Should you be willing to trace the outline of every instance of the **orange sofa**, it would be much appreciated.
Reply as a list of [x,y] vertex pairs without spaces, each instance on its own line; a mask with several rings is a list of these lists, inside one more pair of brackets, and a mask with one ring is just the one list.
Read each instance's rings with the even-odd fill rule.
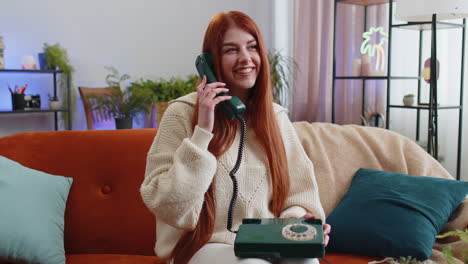
[[[155,228],[154,216],[145,207],[140,197],[139,189],[144,177],[146,154],[157,131],[156,129],[134,129],[128,130],[53,131],[20,133],[0,138],[0,155],[18,162],[27,167],[49,173],[73,178],[73,182],[66,205],[65,218],[64,243],[67,263],[162,263],[154,254]],[[326,258],[330,263],[363,264],[376,259],[370,257],[340,254],[327,254]]]

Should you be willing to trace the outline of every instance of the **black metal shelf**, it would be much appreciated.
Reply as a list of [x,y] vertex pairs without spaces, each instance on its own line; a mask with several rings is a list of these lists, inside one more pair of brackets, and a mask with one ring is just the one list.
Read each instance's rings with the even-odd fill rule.
[[367,6],[378,5],[386,3],[388,3],[388,0],[337,0],[339,3],[356,5]]
[[[43,113],[54,113],[54,129],[58,131],[58,113],[63,113],[68,115],[68,130],[72,130],[71,115],[71,108],[70,103],[71,97],[70,84],[70,80],[71,79],[67,78],[67,92],[66,96],[67,100],[67,106],[59,109],[50,109],[46,108],[36,109],[14,110],[4,109],[0,109],[0,114],[20,114]],[[41,70],[19,69],[0,69],[0,74],[6,74],[10,73],[17,74],[43,74],[52,75],[53,79],[53,96],[56,97],[57,95],[57,74],[63,74],[63,71],[59,70]]]
[[15,114],[34,113],[42,113],[59,112],[70,112],[66,109],[34,109],[16,110],[10,110],[0,109],[0,114]]
[[407,79],[414,80],[418,80],[422,77],[414,76],[389,76],[391,77],[385,76],[336,76],[333,78],[337,79],[346,80],[385,80],[389,79],[400,80],[409,80]]
[[[414,105],[410,106],[400,105],[389,105],[390,108],[401,108],[414,109],[425,110],[429,110],[429,105]],[[445,106],[438,106],[437,108],[441,110],[442,109],[462,109],[462,106],[458,105],[450,105]]]
[[[366,109],[366,87],[369,80],[386,81],[386,100],[385,127],[390,130],[391,109],[399,108],[404,110],[407,109],[415,109],[417,114],[416,121],[416,142],[420,138],[420,111],[429,111],[429,116],[433,116],[437,119],[437,110],[454,109],[458,111],[458,142],[456,170],[456,178],[460,179],[461,150],[463,119],[463,98],[465,43],[466,19],[463,19],[463,23],[453,23],[437,20],[422,22],[412,22],[401,24],[394,23],[393,4],[394,0],[335,0],[333,38],[333,62],[332,95],[332,106],[331,113],[332,123],[335,123],[335,111],[336,104],[335,100],[336,87],[337,83],[360,81],[360,85],[359,89],[362,89],[362,96],[361,115],[365,117]],[[390,103],[391,91],[400,86],[400,84],[394,80],[413,80],[417,82],[409,82],[417,91],[417,98],[421,98],[423,78],[420,76],[392,76],[391,70],[392,68],[392,36],[394,32],[402,32],[400,30],[411,30],[419,33],[419,42],[413,44],[418,45],[419,51],[419,64],[416,72],[420,72],[423,66],[422,56],[423,44],[423,31],[431,31],[434,37],[437,31],[442,30],[461,29],[462,33],[461,70],[460,95],[458,105],[445,105],[441,106],[433,103],[431,107],[418,100],[418,105],[407,106]],[[387,68],[384,73],[384,76],[338,76],[337,72],[338,66],[348,65],[345,61],[337,62],[337,18],[337,11],[339,6],[345,8],[358,8],[363,10],[364,16],[364,25],[363,32],[367,32],[367,17],[369,6],[380,5],[388,5],[388,20],[383,27],[388,27],[387,58]],[[434,137],[434,131],[438,131],[437,121],[430,123],[428,119],[428,138],[435,137],[434,149],[437,149],[438,145],[437,133]],[[437,159],[437,152],[432,154],[432,146],[428,145],[427,151]],[[437,89],[431,89],[430,95],[436,94]],[[436,54],[432,57],[436,58]],[[431,128],[432,124],[436,124]]]
[[62,73],[62,71],[60,70],[42,70],[24,69],[0,69],[0,72],[4,72],[19,73]]
[[385,80],[389,78],[385,76],[336,76],[335,79],[339,79],[356,80]]
[[[420,31],[428,30],[432,30],[432,26],[430,21],[428,22],[411,22],[403,24],[394,24],[390,26],[393,28],[397,28],[415,30],[422,30]],[[440,21],[436,21],[437,29],[448,29],[459,28],[463,28],[464,26],[463,24],[453,23]]]

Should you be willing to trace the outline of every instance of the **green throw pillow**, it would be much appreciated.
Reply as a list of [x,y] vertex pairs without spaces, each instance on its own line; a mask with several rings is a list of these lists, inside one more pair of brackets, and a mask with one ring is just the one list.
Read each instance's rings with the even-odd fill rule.
[[429,259],[437,235],[450,216],[463,200],[468,193],[468,182],[420,176],[412,176],[404,174],[366,169],[359,169],[354,176],[350,188],[326,221],[332,226],[328,251],[335,252],[356,253],[370,256],[387,257],[404,257],[411,256],[421,260]]
[[25,167],[0,155],[0,259],[19,260],[32,263],[65,264],[64,239],[64,214],[67,199],[72,182],[72,178],[52,175]]

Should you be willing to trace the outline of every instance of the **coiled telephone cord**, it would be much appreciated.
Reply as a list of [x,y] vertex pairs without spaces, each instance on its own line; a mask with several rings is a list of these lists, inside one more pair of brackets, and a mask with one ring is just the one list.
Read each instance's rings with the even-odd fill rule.
[[236,114],[236,120],[237,118],[240,122],[241,126],[241,134],[238,151],[237,159],[234,167],[229,174],[231,179],[233,183],[233,191],[231,200],[228,213],[227,228],[230,232],[234,233],[238,233],[237,232],[232,230],[232,226],[234,210],[237,198],[238,190],[238,183],[235,174],[238,170],[240,167],[242,159],[245,142],[246,134],[246,123],[244,119],[240,116]]

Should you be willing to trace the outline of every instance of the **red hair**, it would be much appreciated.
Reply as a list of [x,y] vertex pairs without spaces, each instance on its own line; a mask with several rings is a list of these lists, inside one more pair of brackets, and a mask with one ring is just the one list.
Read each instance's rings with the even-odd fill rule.
[[[235,11],[217,14],[211,21],[206,31],[203,46],[203,52],[210,52],[214,56],[215,71],[218,81],[223,81],[221,70],[221,47],[225,32],[232,27],[238,27],[252,35],[256,39],[261,60],[261,64],[255,86],[250,89],[249,101],[245,102],[247,109],[244,117],[253,129],[268,159],[272,186],[272,199],[269,208],[277,217],[284,208],[285,201],[289,191],[289,176],[285,149],[273,107],[273,98],[270,79],[270,71],[266,47],[258,27],[252,19],[243,13]],[[214,230],[215,216],[215,181],[213,181],[205,195],[205,201],[196,227],[193,231],[185,232],[179,240],[169,258],[174,259],[174,263],[181,264],[187,263],[200,248],[208,242]],[[233,142],[239,125],[237,120],[228,120],[218,106],[215,111],[215,119],[213,131],[214,135],[207,149],[218,158],[229,149]],[[192,123],[193,128],[197,124],[198,116],[198,102],[195,107]]]

